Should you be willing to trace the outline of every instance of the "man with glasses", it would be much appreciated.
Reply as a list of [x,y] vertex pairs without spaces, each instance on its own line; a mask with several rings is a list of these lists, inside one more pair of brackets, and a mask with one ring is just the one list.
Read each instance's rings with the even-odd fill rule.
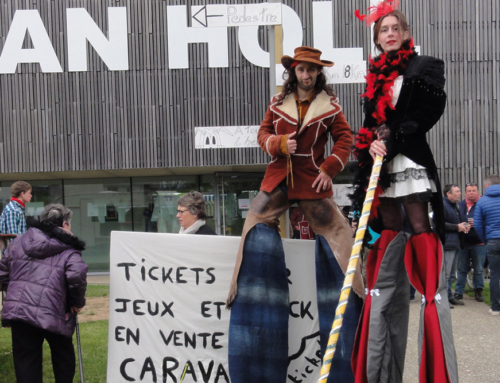
[[464,234],[464,248],[460,250],[458,261],[458,277],[455,290],[455,300],[462,300],[468,273],[471,262],[474,271],[473,282],[476,302],[484,302],[483,294],[484,284],[483,271],[486,254],[486,248],[477,234],[474,227],[474,213],[476,204],[480,197],[477,183],[467,183],[465,190],[465,199],[459,202],[459,210],[462,217],[469,224],[469,231]]

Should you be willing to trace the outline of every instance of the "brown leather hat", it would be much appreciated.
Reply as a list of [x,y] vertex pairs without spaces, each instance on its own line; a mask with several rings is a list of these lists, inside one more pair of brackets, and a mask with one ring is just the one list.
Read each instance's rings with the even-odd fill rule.
[[316,64],[320,66],[325,66],[330,67],[335,64],[331,61],[325,60],[321,60],[320,57],[322,53],[320,50],[306,46],[302,46],[295,49],[293,58],[286,55],[281,58],[281,62],[286,69],[289,70],[294,61],[304,62],[308,62]]

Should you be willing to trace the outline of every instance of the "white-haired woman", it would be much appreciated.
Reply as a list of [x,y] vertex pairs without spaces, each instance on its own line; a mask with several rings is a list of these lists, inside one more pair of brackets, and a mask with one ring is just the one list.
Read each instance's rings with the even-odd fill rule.
[[177,204],[178,206],[177,215],[181,228],[179,232],[181,234],[217,235],[212,228],[209,227],[206,223],[205,218],[207,218],[205,201],[203,196],[200,192],[194,191],[190,191],[179,198]]
[[43,375],[42,366],[43,357],[42,346],[45,339],[48,343],[51,351],[55,382],[59,383],[72,382],[75,372],[75,356],[72,338],[76,322],[76,314],[84,308],[88,267],[82,259],[82,252],[86,244],[71,233],[71,210],[60,204],[51,204],[46,206],[39,220],[29,217],[27,221],[29,228],[27,232],[16,238],[8,248],[0,263],[0,283],[7,288],[6,300],[2,312],[2,320],[9,320],[12,330],[13,357],[17,382],[42,382]]

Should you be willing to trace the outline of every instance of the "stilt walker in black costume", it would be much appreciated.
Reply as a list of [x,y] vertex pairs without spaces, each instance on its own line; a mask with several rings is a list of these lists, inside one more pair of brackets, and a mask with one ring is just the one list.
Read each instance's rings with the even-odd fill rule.
[[[426,139],[426,134],[440,119],[446,104],[444,64],[441,60],[427,56],[418,56],[414,48],[406,18],[398,9],[399,1],[384,1],[371,8],[367,20],[368,25],[374,24],[374,42],[381,54],[370,62],[364,99],[365,115],[364,124],[356,138],[355,153],[359,162],[353,197],[354,209],[360,210],[368,182],[369,170],[376,155],[386,156],[375,198],[380,201],[372,209],[372,214],[380,213],[384,229],[367,258],[367,296],[358,332],[352,361],[356,382],[402,382],[407,336],[409,309],[409,281],[422,295],[422,305],[419,338],[419,382],[458,382],[456,359],[452,333],[449,305],[447,300],[443,253],[440,239],[444,234],[443,211],[439,180],[432,153]],[[403,212],[403,208],[413,229],[411,235],[403,231]],[[428,213],[429,201],[433,208],[436,232],[431,229]]]

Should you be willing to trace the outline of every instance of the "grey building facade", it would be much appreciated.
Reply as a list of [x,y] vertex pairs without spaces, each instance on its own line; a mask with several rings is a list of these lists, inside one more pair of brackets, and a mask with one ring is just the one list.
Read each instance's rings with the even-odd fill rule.
[[[259,66],[247,58],[238,27],[228,27],[209,42],[185,42],[193,22],[192,6],[212,5],[207,1],[156,0],[0,1],[0,205],[7,203],[11,181],[22,179],[34,184],[34,197],[30,215],[49,202],[62,202],[74,210],[74,232],[88,241],[91,269],[106,270],[110,230],[173,232],[178,230],[173,209],[178,194],[194,189],[205,193],[212,217],[210,222],[222,235],[240,235],[244,217],[241,201],[251,199],[256,192],[268,159],[260,148],[233,148],[195,149],[195,127],[259,126],[270,99],[269,68]],[[499,173],[499,149],[498,105],[500,45],[499,29],[500,1],[401,0],[401,9],[408,17],[413,36],[422,53],[442,58],[446,65],[448,104],[443,118],[428,135],[443,184],[455,183],[464,188],[466,182],[481,182],[486,175]],[[282,0],[292,17],[300,20],[303,45],[318,46],[319,38],[315,31],[324,18],[318,19],[315,3],[329,3],[331,34],[328,38],[335,48],[362,48],[365,61],[371,49],[370,30],[353,15],[356,8],[364,13],[370,1],[340,1]],[[360,97],[364,87],[362,83],[334,84],[350,126],[357,131],[363,121]],[[260,26],[255,37],[262,51],[269,50],[268,27]],[[80,21],[97,37],[100,33],[116,46],[93,38],[82,41]],[[253,0],[227,0],[227,5],[258,4]],[[17,56],[20,61],[27,51],[34,62],[11,64]],[[124,29],[126,48],[113,33]],[[203,29],[197,29],[194,39],[203,40]],[[337,182],[348,183],[349,175],[343,175]],[[185,60],[183,49],[187,52],[187,67],[179,68]],[[113,46],[122,48],[121,53],[109,52]],[[342,56],[332,60],[342,64]],[[87,55],[78,56],[78,48]],[[288,29],[283,25],[286,40]]]

